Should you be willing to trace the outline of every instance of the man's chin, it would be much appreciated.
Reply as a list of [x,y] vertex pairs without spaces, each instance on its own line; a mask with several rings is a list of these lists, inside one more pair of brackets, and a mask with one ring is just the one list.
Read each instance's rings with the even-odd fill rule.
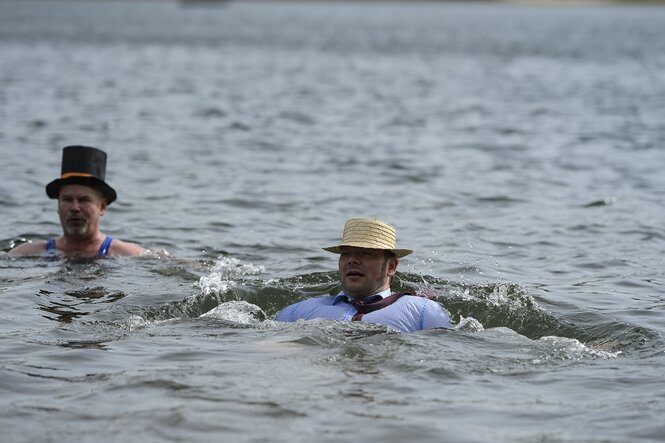
[[64,230],[67,235],[71,237],[80,238],[87,236],[87,230],[88,232],[87,226],[83,226],[77,227],[68,226],[64,228]]
[[366,289],[355,285],[344,284],[343,287],[345,293],[350,296],[354,297],[358,297],[365,296]]

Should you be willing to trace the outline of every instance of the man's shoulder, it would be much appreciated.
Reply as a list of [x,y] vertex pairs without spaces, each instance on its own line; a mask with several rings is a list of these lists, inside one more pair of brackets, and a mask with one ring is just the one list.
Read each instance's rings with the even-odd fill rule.
[[426,296],[406,294],[399,298],[395,303],[396,307],[398,306],[401,308],[409,307],[413,309],[417,309],[420,310],[424,309],[428,311],[437,310],[435,311],[443,310],[443,306],[436,301]]
[[329,295],[323,295],[311,298],[308,298],[292,304],[286,307],[277,313],[276,319],[279,321],[294,321],[301,319],[310,320],[316,318],[329,318],[332,311],[337,311],[337,309],[330,309],[334,306],[335,296]]
[[137,244],[120,240],[118,239],[114,239],[110,246],[109,251],[110,255],[123,256],[135,256],[140,255],[146,252],[147,250]]
[[285,309],[288,309],[300,312],[320,308],[318,307],[333,306],[335,300],[335,296],[330,295],[315,296],[317,297],[308,298],[292,304]]
[[426,296],[410,295],[402,295],[396,302],[389,306],[389,311],[382,314],[388,319],[388,323],[394,323],[391,326],[398,330],[407,331],[415,331],[427,329],[442,328],[450,329],[452,327],[449,314],[440,303]]
[[9,256],[37,256],[44,255],[46,251],[46,240],[39,240],[37,241],[32,241],[24,243],[16,247],[9,251]]

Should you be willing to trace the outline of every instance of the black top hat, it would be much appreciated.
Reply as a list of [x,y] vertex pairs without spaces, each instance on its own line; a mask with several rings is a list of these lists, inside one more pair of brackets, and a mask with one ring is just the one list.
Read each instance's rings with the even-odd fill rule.
[[107,204],[112,203],[117,197],[115,190],[104,181],[105,177],[107,154],[103,151],[94,147],[80,146],[66,146],[63,150],[61,177],[50,182],[46,187],[46,192],[49,197],[53,199],[58,198],[60,189],[63,185],[70,184],[77,184],[89,186],[99,189],[107,200]]

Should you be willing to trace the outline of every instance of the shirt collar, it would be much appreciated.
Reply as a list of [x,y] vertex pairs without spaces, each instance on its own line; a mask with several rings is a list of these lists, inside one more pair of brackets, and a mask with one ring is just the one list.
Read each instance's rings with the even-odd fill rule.
[[[342,290],[338,295],[334,297],[333,301],[333,305],[342,302],[347,302],[351,301],[354,297],[349,296]],[[377,296],[381,298],[387,297],[391,295],[391,288],[386,288],[386,289],[375,294],[370,295],[369,297],[373,297]]]

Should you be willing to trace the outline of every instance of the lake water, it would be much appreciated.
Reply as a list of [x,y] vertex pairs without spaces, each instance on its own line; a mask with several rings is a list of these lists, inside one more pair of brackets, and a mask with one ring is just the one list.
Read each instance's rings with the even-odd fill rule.
[[[157,1],[0,1],[0,269],[0,425],[2,442],[119,441],[345,442],[651,442],[665,436],[665,197],[665,9],[651,6],[536,7],[527,5],[351,2],[234,2],[212,5]],[[399,334],[374,325],[326,322],[276,323],[273,314],[291,302],[336,290],[336,256],[319,249],[338,242],[346,218],[372,215],[397,225],[399,245],[417,250],[401,261],[395,290],[429,288],[452,314],[457,330]],[[102,220],[102,231],[154,250],[147,257],[71,261],[9,258],[5,253],[16,243],[60,234],[55,203],[46,197],[43,186],[60,173],[61,148],[72,143],[103,147],[109,154],[107,179],[120,195]]]

